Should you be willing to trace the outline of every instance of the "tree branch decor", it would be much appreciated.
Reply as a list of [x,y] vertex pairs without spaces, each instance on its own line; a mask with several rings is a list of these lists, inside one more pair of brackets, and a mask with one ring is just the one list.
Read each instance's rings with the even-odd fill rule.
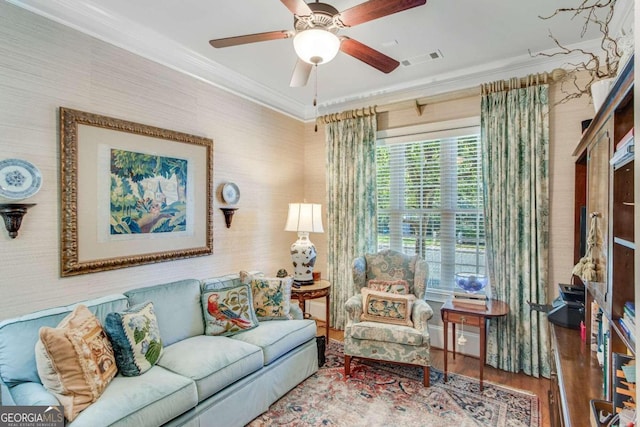
[[[553,53],[541,52],[531,56],[556,57],[554,56],[580,54],[587,58],[579,63],[567,63],[574,69],[561,80],[561,91],[565,96],[555,104],[562,104],[589,94],[592,84],[603,79],[616,77],[622,53],[617,41],[610,33],[610,24],[614,15],[616,0],[582,0],[579,6],[571,8],[557,8],[554,13],[548,16],[539,16],[540,19],[547,20],[565,13],[573,14],[571,19],[580,18],[585,20],[581,32],[582,38],[591,26],[596,26],[600,33],[600,41],[599,46],[602,52],[590,52],[580,48],[569,48],[563,45],[550,31],[549,36],[560,50]],[[577,72],[585,71],[589,77],[585,83],[578,82]]]

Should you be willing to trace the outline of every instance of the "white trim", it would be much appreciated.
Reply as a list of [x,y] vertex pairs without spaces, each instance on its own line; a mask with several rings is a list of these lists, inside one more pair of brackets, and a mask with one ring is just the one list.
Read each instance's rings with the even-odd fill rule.
[[377,132],[377,140],[386,144],[391,144],[407,142],[412,142],[421,139],[429,140],[476,135],[480,133],[480,116],[474,117],[452,120],[409,126],[388,129]]
[[[185,74],[246,99],[301,121],[310,122],[315,120],[316,112],[313,106],[284,96],[281,92],[271,89],[225,67],[183,46],[155,31],[141,27],[125,17],[107,12],[98,0],[6,0],[12,4],[42,16]],[[581,55],[561,55],[549,58],[535,57],[525,54],[491,62],[381,88],[375,92],[355,93],[322,102],[318,107],[321,115],[375,104],[380,105],[450,92],[477,86],[486,82],[552,70],[556,68],[570,68],[570,63],[581,61]],[[622,25],[629,25],[628,16],[633,9],[633,1],[624,0],[621,17],[612,27],[614,35],[620,32]],[[597,39],[571,45],[566,47],[592,50],[600,48]]]
[[[456,345],[456,353],[459,353],[474,357],[479,357],[480,338],[479,333],[468,331],[468,327],[465,326],[464,335],[467,339],[465,346]],[[437,348],[444,349],[444,330],[443,325],[429,325],[428,327],[430,332],[431,346]],[[449,345],[448,350],[452,352],[452,328],[450,323],[449,328]],[[460,325],[456,324],[456,334],[458,338],[460,334]],[[451,359],[454,355],[450,354],[447,356]]]

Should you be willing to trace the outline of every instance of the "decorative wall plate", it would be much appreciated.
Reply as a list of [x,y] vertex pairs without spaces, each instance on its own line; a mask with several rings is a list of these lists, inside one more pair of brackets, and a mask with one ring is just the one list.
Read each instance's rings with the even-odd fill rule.
[[0,161],[0,196],[15,200],[28,198],[36,194],[39,190],[42,184],[42,179],[41,174],[37,167],[27,161],[19,159],[6,159]]
[[238,202],[240,197],[240,192],[238,186],[234,183],[225,183],[222,189],[222,197],[225,202],[230,204],[234,204]]

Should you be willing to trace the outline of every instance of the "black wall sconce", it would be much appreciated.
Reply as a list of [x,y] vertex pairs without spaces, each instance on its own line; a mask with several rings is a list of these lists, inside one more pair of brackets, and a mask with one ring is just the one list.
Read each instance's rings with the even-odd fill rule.
[[238,209],[239,208],[229,208],[225,207],[223,208],[219,208],[223,211],[225,218],[226,228],[230,228],[232,221],[233,216]]
[[36,205],[37,204],[0,204],[0,215],[4,218],[5,227],[12,239],[16,238],[18,234],[18,231],[21,225],[23,216],[26,214],[28,209]]

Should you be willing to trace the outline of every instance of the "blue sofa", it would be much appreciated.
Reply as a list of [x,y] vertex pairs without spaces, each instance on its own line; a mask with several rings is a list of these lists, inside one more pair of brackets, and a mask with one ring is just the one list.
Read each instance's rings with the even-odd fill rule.
[[[106,315],[146,301],[153,302],[164,347],[163,353],[157,364],[144,374],[134,377],[116,376],[97,400],[77,416],[69,426],[183,426],[243,426],[268,409],[270,405],[318,369],[315,321],[304,318],[298,304],[291,304],[292,320],[261,321],[258,327],[229,337],[204,335],[205,327],[200,296],[203,290],[241,284],[238,274],[201,280],[192,279],[146,287],[82,302],[104,323]],[[0,322],[0,381],[2,405],[58,405],[58,400],[42,386],[37,371],[34,350],[42,326],[55,327],[77,304],[53,308]]]

